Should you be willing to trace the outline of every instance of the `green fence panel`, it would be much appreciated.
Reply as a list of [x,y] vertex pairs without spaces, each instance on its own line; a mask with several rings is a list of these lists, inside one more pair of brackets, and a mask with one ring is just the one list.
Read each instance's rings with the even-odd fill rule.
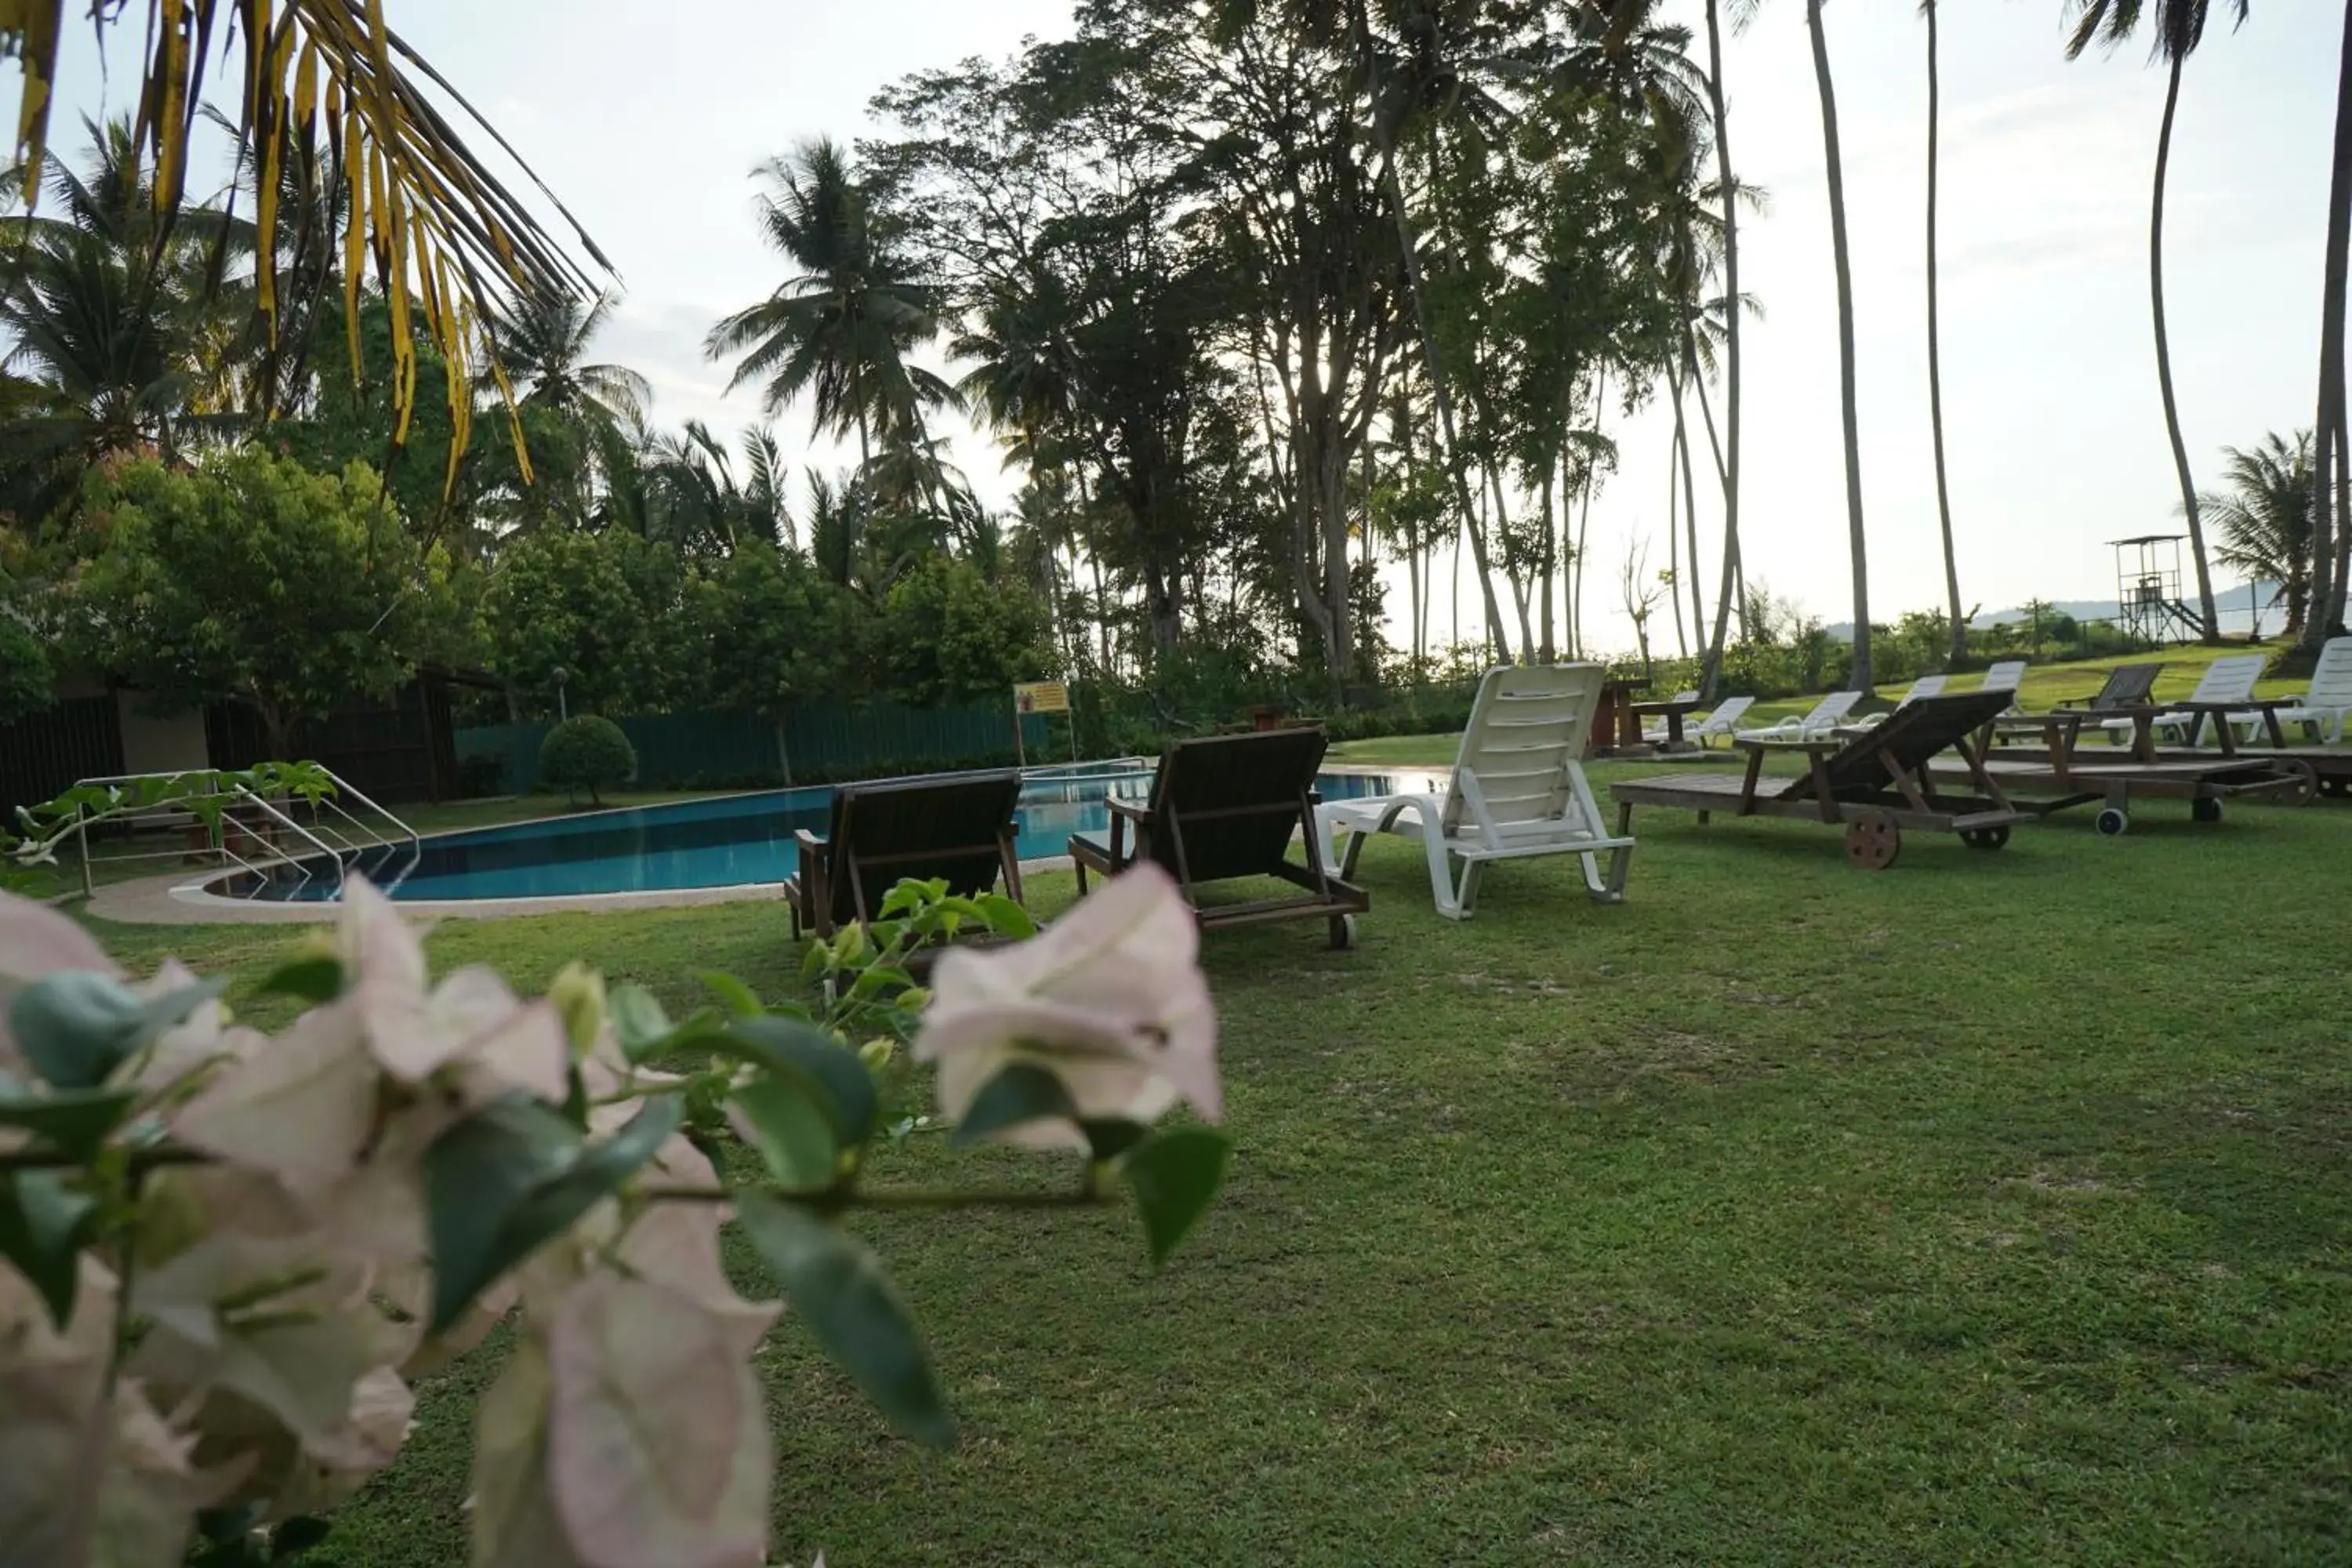
[[[637,751],[639,786],[648,788],[772,785],[785,782],[1003,762],[1015,757],[1014,720],[1009,699],[1005,703],[940,710],[917,709],[887,702],[853,703],[836,699],[796,705],[780,721],[740,713],[709,712],[629,717],[616,721]],[[525,794],[537,786],[539,748],[551,725],[544,721],[460,728],[454,736],[461,767],[488,768],[476,758],[496,758],[498,790]],[[1067,730],[1044,714],[1024,720],[1027,755],[1034,763],[1060,760],[1067,752]]]

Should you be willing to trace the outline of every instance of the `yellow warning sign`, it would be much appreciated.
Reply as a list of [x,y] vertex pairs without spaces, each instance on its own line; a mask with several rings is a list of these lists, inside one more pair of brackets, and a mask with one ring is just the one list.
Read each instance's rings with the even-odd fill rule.
[[1070,710],[1066,684],[1060,681],[1038,681],[1016,684],[1013,689],[1016,711],[1020,714],[1066,712]]

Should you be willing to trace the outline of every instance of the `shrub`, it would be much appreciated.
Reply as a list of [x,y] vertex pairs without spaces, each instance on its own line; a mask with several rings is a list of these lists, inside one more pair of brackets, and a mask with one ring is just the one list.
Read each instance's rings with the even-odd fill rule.
[[633,745],[616,723],[596,715],[583,715],[563,721],[550,731],[542,742],[538,770],[541,783],[564,789],[574,799],[580,787],[590,790],[592,804],[601,805],[601,788],[619,784],[635,776],[638,761]]

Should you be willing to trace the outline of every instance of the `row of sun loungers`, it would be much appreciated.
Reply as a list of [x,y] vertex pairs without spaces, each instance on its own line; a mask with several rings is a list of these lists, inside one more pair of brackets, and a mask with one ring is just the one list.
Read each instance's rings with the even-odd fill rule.
[[[2186,798],[2198,820],[2218,820],[2223,799],[2250,795],[2301,804],[2321,789],[2352,794],[2352,752],[2283,745],[2284,726],[2304,724],[2336,742],[2352,713],[2352,637],[2329,642],[2307,691],[2287,700],[2253,699],[2261,656],[2216,659],[2188,700],[2155,703],[2156,664],[2120,666],[2091,699],[2028,717],[2014,710],[2023,663],[1995,666],[1977,690],[1949,694],[1941,677],[1923,678],[1891,713],[1851,721],[1857,692],[1832,693],[1801,718],[1740,731],[1749,699],[1728,699],[1689,732],[1701,742],[1726,736],[1747,758],[1743,772],[1625,779],[1610,786],[1618,818],[1611,825],[1580,764],[1605,673],[1599,664],[1511,667],[1488,671],[1442,788],[1326,803],[1316,790],[1327,742],[1319,725],[1177,742],[1163,752],[1146,802],[1111,799],[1108,831],[1072,835],[1066,847],[1081,885],[1147,859],[1166,868],[1192,901],[1204,930],[1297,919],[1325,921],[1334,948],[1350,947],[1370,898],[1353,878],[1365,843],[1386,833],[1422,844],[1439,914],[1469,919],[1486,867],[1496,861],[1560,854],[1578,856],[1588,893],[1601,904],[1622,900],[1634,848],[1632,818],[1636,806],[1812,821],[1841,828],[1849,862],[1874,870],[1895,863],[1906,833],[1953,834],[1971,848],[2000,849],[2016,825],[2080,805],[2096,804],[2101,832],[2122,833],[2136,799]],[[954,893],[1023,895],[1014,830],[1022,778],[1003,770],[847,785],[835,793],[828,834],[799,833],[801,871],[786,887],[794,935],[877,919],[888,890],[905,877],[944,879]],[[1272,898],[1202,901],[1199,889],[1244,879],[1274,879],[1291,889]],[[2232,732],[2258,725],[2269,731],[2270,748],[2239,751]],[[2210,727],[2220,750],[2165,749],[2163,742],[2192,742]],[[1794,777],[1764,771],[1773,756],[1801,759]],[[2093,729],[2115,742],[2086,753],[2078,743]]]

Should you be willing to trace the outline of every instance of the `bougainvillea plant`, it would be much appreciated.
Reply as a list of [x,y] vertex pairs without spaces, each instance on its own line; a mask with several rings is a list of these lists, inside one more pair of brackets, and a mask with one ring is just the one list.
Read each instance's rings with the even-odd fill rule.
[[[674,1020],[649,992],[570,965],[529,1000],[483,967],[430,975],[420,938],[383,895],[354,878],[332,932],[309,937],[249,994],[294,999],[293,1020],[267,1033],[230,1011],[223,984],[170,962],[145,978],[128,977],[82,926],[50,908],[0,892],[0,1535],[12,1568],[169,1568],[200,1547],[219,1561],[268,1561],[323,1535],[322,1515],[395,1458],[410,1426],[413,1385],[515,1315],[512,1352],[477,1408],[470,1512],[476,1563],[560,1568],[753,1568],[766,1560],[772,1463],[753,1350],[788,1312],[904,1434],[945,1446],[956,1426],[908,1312],[877,1256],[834,1222],[853,1207],[1136,1203],[1152,1258],[1163,1259],[1211,1203],[1225,1171],[1213,1017],[1190,911],[1168,879],[1147,868],[1112,881],[1073,920],[1036,933],[1017,906],[904,883],[878,921],[809,948],[824,1005],[764,1005],[737,980],[706,975],[714,1003]],[[1068,1184],[1053,1189],[912,1188],[877,1177],[891,1141],[933,1126],[960,1143],[1012,1142],[1070,1163]],[[745,1300],[720,1268],[719,1231],[733,1223],[763,1259],[783,1299]],[[1021,941],[940,955],[929,991],[915,985],[907,955],[961,926],[994,927]],[[908,1058],[935,1067],[936,1110],[912,1110]]]

